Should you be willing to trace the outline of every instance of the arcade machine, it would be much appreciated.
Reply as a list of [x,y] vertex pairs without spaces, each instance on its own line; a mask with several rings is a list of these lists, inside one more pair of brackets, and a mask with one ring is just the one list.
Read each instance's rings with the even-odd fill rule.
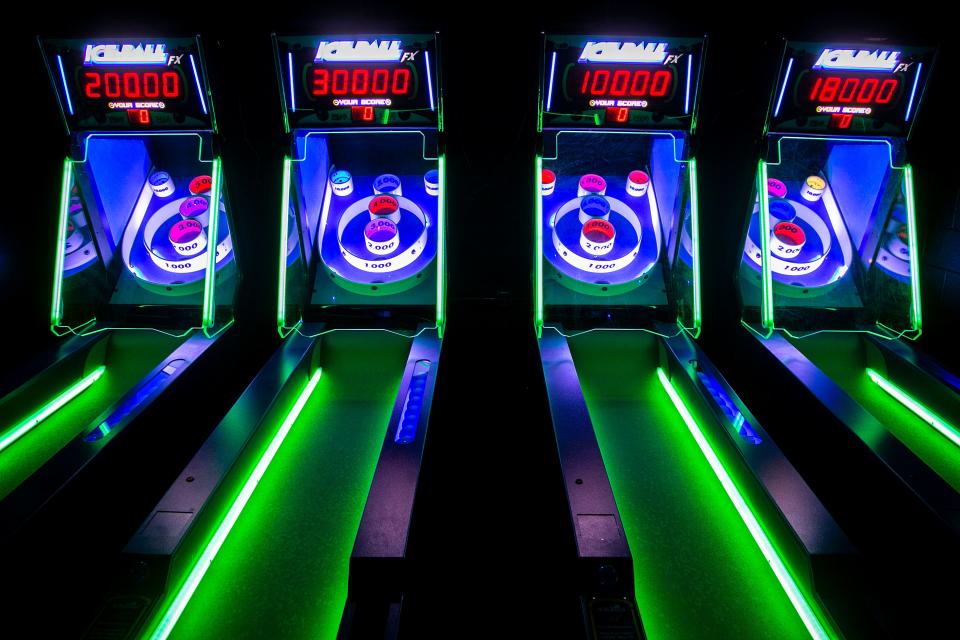
[[697,103],[706,45],[704,38],[576,36],[546,36],[542,61],[536,177],[535,325],[577,551],[577,582],[587,636],[699,638],[704,636],[762,637],[835,637],[855,616],[832,580],[857,559],[845,535],[695,342],[700,326],[696,136]]
[[[169,396],[170,386],[214,346],[232,323],[232,302],[238,278],[217,145],[217,129],[200,38],[43,39],[39,41],[69,136],[69,151],[63,165],[52,289],[51,328],[57,336],[69,336],[40,368],[40,372],[0,400],[0,538],[12,534],[95,459],[99,459],[150,404]],[[169,425],[172,438],[183,426]]]
[[[767,116],[765,136],[740,266],[739,285],[743,307],[742,357],[754,353],[769,381],[787,395],[812,399],[827,418],[792,425],[785,415],[780,436],[809,481],[847,501],[836,511],[856,515],[869,529],[861,546],[889,555],[899,548],[909,565],[922,566],[921,556],[933,549],[955,549],[960,528],[960,398],[956,379],[908,345],[921,334],[922,318],[917,248],[917,217],[913,172],[907,157],[909,139],[933,65],[935,49],[927,47],[787,41]],[[947,557],[941,553],[929,563],[944,566]]]
[[289,153],[283,163],[278,325],[286,340],[126,546],[122,579],[89,634],[121,627],[149,638],[232,637],[333,637],[396,634],[405,579],[406,542],[437,373],[444,322],[444,162],[440,140],[442,117],[437,35],[273,36]]

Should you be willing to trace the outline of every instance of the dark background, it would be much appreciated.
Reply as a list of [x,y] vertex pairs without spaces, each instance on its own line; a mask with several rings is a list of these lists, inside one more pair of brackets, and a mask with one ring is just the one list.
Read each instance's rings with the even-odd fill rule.
[[[520,3],[374,4],[354,1],[346,12],[325,4],[268,3],[264,6],[150,5],[150,11],[73,5],[68,12],[41,7],[17,23],[6,23],[8,58],[4,102],[6,113],[6,209],[0,234],[0,301],[6,338],[0,378],[21,371],[31,357],[55,343],[48,328],[58,190],[67,137],[34,36],[101,36],[202,33],[207,54],[243,283],[237,301],[236,317],[256,339],[245,344],[251,360],[262,361],[278,343],[275,329],[277,213],[284,139],[269,33],[440,32],[448,176],[449,328],[416,511],[411,553],[418,558],[420,582],[411,612],[414,628],[473,615],[474,633],[497,632],[514,619],[511,635],[560,636],[575,615],[564,580],[572,547],[532,325],[533,164],[540,31],[612,34],[710,35],[698,120],[704,326],[701,343],[720,360],[730,361],[728,333],[740,330],[735,281],[763,120],[779,61],[780,38],[855,41],[884,35],[894,42],[943,45],[914,128],[909,157],[914,165],[918,206],[925,331],[918,344],[957,370],[957,357],[949,348],[960,290],[956,83],[960,61],[947,14],[909,12],[905,7],[859,11],[823,5],[735,6],[729,3],[630,4],[593,1],[571,12],[539,2],[529,9]],[[514,622],[519,609],[527,622]]]

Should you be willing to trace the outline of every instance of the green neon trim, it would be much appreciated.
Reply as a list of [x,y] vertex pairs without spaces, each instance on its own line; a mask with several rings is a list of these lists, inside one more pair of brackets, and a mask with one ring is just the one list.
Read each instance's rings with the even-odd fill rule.
[[960,432],[941,418],[918,402],[892,382],[881,375],[871,368],[867,368],[866,372],[870,379],[881,388],[949,440],[956,446],[960,447]]
[[[212,246],[208,253],[208,262],[204,285],[203,311],[202,318],[202,327],[205,332],[215,324],[215,300],[216,252]],[[212,161],[211,174],[211,195],[210,200],[215,214],[209,217],[208,237],[211,238],[210,242],[215,246],[218,236],[219,214],[219,205],[221,197],[221,189],[222,177],[220,171],[220,159],[215,157]]]
[[658,367],[657,372],[660,382],[698,445],[763,555],[769,564],[785,593],[812,637],[819,639],[827,639],[836,635],[827,631],[826,624],[819,619],[792,576],[732,479],[711,447],[691,414],[685,405],[662,368]]
[[693,277],[693,325],[694,333],[698,335],[701,327],[702,318],[701,303],[700,247],[699,222],[698,183],[697,163],[695,158],[691,158],[688,164],[689,176],[689,185],[691,197],[691,230]]
[[762,272],[761,325],[771,331],[774,327],[773,295],[772,286],[772,275],[770,262],[769,241],[770,230],[769,225],[769,200],[767,190],[767,163],[761,159],[758,166],[757,179],[757,186],[760,205],[761,245],[762,259],[761,257]]
[[221,522],[210,539],[154,630],[147,635],[153,640],[163,640],[167,638],[176,624],[257,486],[318,383],[323,369],[317,369],[307,383],[243,486]]
[[438,160],[439,185],[438,200],[438,218],[437,227],[438,231],[437,260],[437,282],[436,321],[439,337],[443,336],[446,318],[445,313],[446,289],[446,258],[445,253],[446,245],[445,240],[446,196],[445,167],[445,154],[440,154]]
[[534,254],[535,300],[534,319],[537,338],[541,337],[544,320],[543,306],[542,241],[542,198],[541,194],[542,186],[542,157],[538,154],[535,158],[535,231],[534,235],[535,241],[535,249]]
[[799,141],[834,142],[864,144],[862,143],[877,144],[886,144],[889,157],[888,164],[891,169],[897,170],[901,170],[905,167],[895,165],[894,160],[894,150],[892,145],[888,139],[878,138],[869,138],[865,137],[857,138],[830,136],[817,137],[805,136],[781,136],[776,139],[777,161],[768,163],[771,167],[782,164],[782,142],[786,140]]
[[0,438],[0,453],[8,447],[31,430],[56,411],[89,387],[101,377],[105,370],[105,366],[100,366],[82,378],[45,405],[38,411],[5,433]]
[[918,239],[916,223],[913,174],[911,165],[907,164],[905,168],[906,203],[909,240],[910,241],[909,254],[911,285],[911,298],[912,302],[911,313],[911,320],[914,330],[921,331],[922,327],[922,312],[920,288],[918,249]]
[[290,199],[291,167],[291,158],[286,154],[283,163],[283,174],[280,218],[281,222],[279,266],[277,321],[278,329],[282,335],[286,325],[285,310],[286,303],[285,298],[287,247],[288,235],[289,231],[288,226]]
[[69,158],[65,158],[63,166],[57,241],[55,253],[54,283],[52,296],[51,313],[51,329],[59,326],[62,319],[62,292],[65,242],[70,199],[70,189],[72,184],[73,170],[73,161]]
[[[575,130],[561,130],[556,132],[557,137],[564,135],[582,136],[587,135],[610,136],[614,135],[637,136],[662,137],[671,139],[673,144],[673,160],[678,164],[688,162],[686,158],[677,155],[677,142],[684,140],[673,133],[668,131],[637,131],[603,130],[577,129]],[[546,160],[558,160],[558,154],[551,157],[542,157]],[[559,142],[555,153],[559,154]]]
[[[204,160],[204,139],[201,133],[182,131],[150,132],[138,132],[136,133],[136,137],[195,137],[198,141],[197,161],[201,163],[207,163],[211,161]],[[117,138],[130,137],[129,133],[117,133],[100,132],[96,133],[90,133],[83,139],[82,158],[75,162],[79,164],[87,163],[88,150],[89,142],[96,138]]]
[[394,134],[411,135],[420,134],[422,145],[421,155],[423,160],[439,160],[438,156],[432,156],[427,154],[427,139],[425,133],[420,130],[354,130],[342,131],[325,130],[321,131],[309,131],[304,137],[303,151],[304,157],[294,157],[293,162],[304,162],[307,147],[306,141],[313,136],[354,135],[373,135]]

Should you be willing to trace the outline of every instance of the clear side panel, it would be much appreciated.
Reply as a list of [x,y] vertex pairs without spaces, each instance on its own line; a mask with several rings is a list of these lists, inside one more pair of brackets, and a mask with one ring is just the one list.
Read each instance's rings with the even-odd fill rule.
[[[201,326],[207,271],[213,249],[216,256],[216,297],[218,319],[230,314],[236,282],[233,250],[222,179],[213,180],[213,160],[209,139],[198,133],[126,135],[92,134],[78,140],[68,201],[62,275],[61,326],[76,328],[92,319],[118,326],[182,329]],[[212,187],[221,193],[215,218],[210,202]]]
[[739,284],[742,320],[750,324],[761,324],[762,290],[762,244],[759,240],[757,209],[759,205],[756,186],[758,177],[755,177],[751,200],[755,203],[753,214],[750,216],[748,233],[753,233],[754,241],[747,238],[739,269]]
[[[912,203],[907,202],[906,173],[897,160],[902,150],[892,141],[880,140],[818,139],[785,137],[775,141],[767,168],[766,203],[756,199],[748,228],[741,269],[741,286],[745,301],[755,299],[762,282],[763,227],[766,227],[767,256],[772,284],[768,299],[774,327],[800,333],[828,329],[841,330],[872,329],[879,323],[896,331],[911,330],[912,281],[910,260]],[[763,226],[759,211],[767,205],[767,224]]]
[[425,323],[436,323],[438,227],[441,190],[436,131],[407,131],[341,131],[333,132],[299,131],[294,134],[287,195],[286,254],[281,326],[291,327],[301,320],[311,323],[321,322],[331,328],[376,327],[410,331]]
[[607,326],[656,330],[666,326],[675,333],[677,320],[686,327],[694,324],[694,282],[689,163],[685,159],[685,138],[679,132],[636,132],[546,131],[544,137],[541,182],[542,225],[541,230],[544,323],[578,331]]

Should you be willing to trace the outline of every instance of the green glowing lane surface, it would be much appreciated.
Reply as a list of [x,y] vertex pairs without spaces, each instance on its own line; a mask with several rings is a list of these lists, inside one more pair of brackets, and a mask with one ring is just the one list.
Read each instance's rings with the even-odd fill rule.
[[322,337],[320,364],[324,374],[307,402],[169,637],[173,638],[335,638],[346,596],[349,559],[411,342],[388,332],[338,332]]
[[595,332],[569,340],[573,356],[633,556],[637,601],[647,635],[652,638],[809,638],[806,629],[657,378],[657,346],[654,336],[632,332]]
[[[92,371],[98,364],[106,364],[105,371],[99,380],[0,453],[0,499],[6,496],[81,432],[107,408],[116,401],[182,342],[182,338],[172,338],[161,334],[123,331],[115,333],[107,338],[105,357],[96,347],[91,350],[87,370]],[[50,397],[37,398],[37,405],[31,411],[48,401]],[[51,395],[57,393],[57,389],[49,389]]]
[[960,491],[960,452],[952,443],[897,400],[871,381],[866,371],[868,366],[865,340],[857,334],[828,334],[824,333],[792,341],[795,346],[867,411],[880,421],[890,432],[951,485],[955,490]]

